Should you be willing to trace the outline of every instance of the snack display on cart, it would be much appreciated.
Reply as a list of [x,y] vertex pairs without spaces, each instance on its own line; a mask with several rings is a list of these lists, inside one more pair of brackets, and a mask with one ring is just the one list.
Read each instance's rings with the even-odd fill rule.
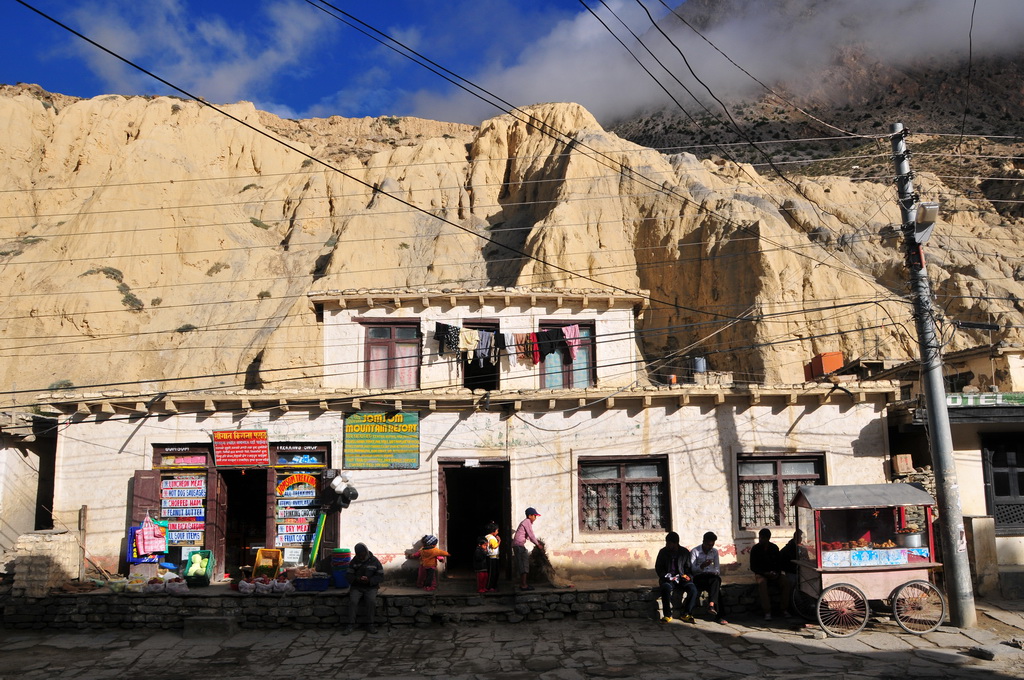
[[793,595],[794,609],[808,618],[816,618],[826,634],[839,637],[856,634],[867,625],[870,609],[869,600],[879,600],[892,609],[893,619],[910,633],[922,634],[936,629],[945,618],[946,606],[942,594],[931,582],[931,571],[941,566],[934,558],[934,536],[931,530],[934,499],[921,489],[907,484],[876,484],[843,486],[800,486],[792,501],[797,510],[797,526],[803,533],[804,541],[800,558],[796,560],[799,581]]

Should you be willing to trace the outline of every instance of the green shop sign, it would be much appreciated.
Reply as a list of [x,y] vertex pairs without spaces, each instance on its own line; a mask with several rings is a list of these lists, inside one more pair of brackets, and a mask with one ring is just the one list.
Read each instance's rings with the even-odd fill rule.
[[376,412],[356,412],[345,417],[343,463],[344,469],[417,469],[419,465],[419,414],[415,412],[384,413]]
[[1024,406],[1024,393],[958,393],[946,395],[946,405],[953,408],[960,407],[995,406]]

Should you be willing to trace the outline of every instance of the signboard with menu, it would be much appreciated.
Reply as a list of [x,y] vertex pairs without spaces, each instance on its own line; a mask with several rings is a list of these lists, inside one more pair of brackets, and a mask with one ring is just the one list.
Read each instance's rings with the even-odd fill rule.
[[206,490],[206,474],[188,473],[179,473],[163,476],[160,489],[161,505],[160,512],[163,519],[168,521],[168,530],[167,537],[169,546],[202,546],[205,538]]

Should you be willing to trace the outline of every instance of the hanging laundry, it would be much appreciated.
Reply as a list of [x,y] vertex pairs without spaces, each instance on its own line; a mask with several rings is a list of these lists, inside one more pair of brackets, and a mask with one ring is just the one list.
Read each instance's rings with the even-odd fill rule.
[[573,324],[561,328],[565,339],[565,342],[569,352],[570,360],[575,361],[579,347],[581,346],[583,341],[580,336],[580,329],[578,324]]
[[537,333],[538,352],[542,360],[547,356],[558,351],[559,347],[564,343],[564,336],[561,328],[551,328]]
[[530,333],[529,336],[531,359],[534,365],[540,364],[542,358],[540,354],[540,349],[538,343],[538,333]]
[[460,327],[438,322],[435,325],[434,339],[438,341],[438,352],[439,356],[444,356],[447,351],[456,351],[459,349]]
[[500,364],[500,352],[505,349],[505,344],[504,335],[498,331],[493,333],[494,338],[491,347],[490,352],[487,358],[492,365],[497,366]]
[[518,349],[516,345],[514,333],[502,333],[504,345],[503,347],[506,351],[510,367],[518,366]]
[[530,333],[514,333],[514,346],[516,347],[519,357],[525,365],[533,362],[532,351],[529,338]]
[[474,351],[479,343],[479,334],[478,330],[462,328],[460,332],[458,347],[460,351],[467,352]]
[[478,331],[479,335],[479,339],[474,355],[477,362],[478,366],[482,368],[491,351],[494,340],[494,333],[489,331]]

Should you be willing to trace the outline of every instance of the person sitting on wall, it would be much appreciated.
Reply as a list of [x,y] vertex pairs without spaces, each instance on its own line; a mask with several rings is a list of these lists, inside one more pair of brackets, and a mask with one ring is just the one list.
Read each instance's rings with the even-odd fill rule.
[[350,633],[355,629],[358,607],[361,600],[365,604],[369,634],[377,633],[377,629],[374,624],[375,614],[375,601],[379,587],[383,580],[383,567],[379,560],[370,552],[365,544],[357,543],[354,548],[354,556],[348,565],[346,575],[350,585],[349,596],[348,625],[343,630],[344,635]]
[[[799,567],[796,560],[808,559],[808,550],[803,544],[803,530],[796,529],[791,539],[780,551],[780,565],[791,592],[799,587]],[[784,604],[793,614],[799,613],[792,610],[792,600],[785,600]]]
[[534,589],[527,582],[530,567],[529,563],[530,553],[526,546],[527,539],[542,550],[544,549],[544,543],[537,538],[532,530],[533,523],[540,515],[534,507],[528,507],[525,512],[526,517],[518,526],[513,538],[513,554],[520,578],[520,589],[526,591]]
[[769,529],[763,527],[759,532],[759,542],[753,546],[750,552],[750,569],[755,575],[764,620],[768,621],[772,620],[772,606],[769,591],[769,585],[773,583],[779,585],[781,592],[780,608],[784,613],[788,606],[790,594],[790,583],[783,573],[779,548],[771,542],[771,533]]
[[692,549],[691,554],[691,567],[694,583],[699,593],[704,592],[708,593],[707,610],[708,614],[716,621],[723,624],[727,623],[719,611],[719,598],[721,583],[719,553],[714,546],[718,536],[709,530],[703,536],[702,544]]
[[656,558],[655,568],[658,578],[661,595],[663,615],[661,621],[667,623],[672,621],[673,609],[673,602],[677,603],[677,608],[683,612],[681,620],[688,623],[695,623],[692,613],[698,598],[698,593],[692,579],[690,563],[690,551],[681,547],[678,532],[669,532],[666,536],[666,544],[659,552]]

